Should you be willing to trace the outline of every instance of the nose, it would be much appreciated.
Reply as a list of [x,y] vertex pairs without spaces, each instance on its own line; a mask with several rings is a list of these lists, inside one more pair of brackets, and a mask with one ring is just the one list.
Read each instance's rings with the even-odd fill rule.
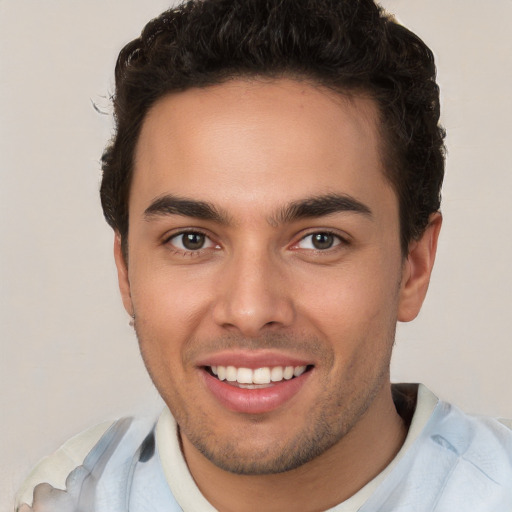
[[277,329],[291,325],[295,315],[294,308],[289,288],[286,284],[286,273],[275,257],[261,250],[258,254],[241,254],[227,261],[223,273],[219,277],[216,302],[213,308],[214,321],[222,328],[237,332],[247,337],[256,337],[269,329]]

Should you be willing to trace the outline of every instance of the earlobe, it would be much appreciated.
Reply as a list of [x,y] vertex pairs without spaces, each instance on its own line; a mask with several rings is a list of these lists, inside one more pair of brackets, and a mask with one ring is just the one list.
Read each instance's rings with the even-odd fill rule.
[[414,319],[419,313],[427,292],[435,259],[439,234],[442,222],[442,218],[441,213],[437,212],[431,215],[428,225],[420,239],[411,242],[408,255],[403,265],[402,278],[398,311],[398,320],[404,322],[408,322]]
[[121,235],[116,231],[114,239],[114,256],[117,269],[119,287],[124,307],[128,314],[133,317],[133,306],[131,298],[131,292],[127,265],[123,253],[121,239]]

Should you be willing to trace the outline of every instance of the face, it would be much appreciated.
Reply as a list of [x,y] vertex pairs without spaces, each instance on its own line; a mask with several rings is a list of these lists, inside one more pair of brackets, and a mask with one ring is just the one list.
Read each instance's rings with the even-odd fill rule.
[[362,97],[347,98],[305,83],[290,81],[238,81],[174,94],[161,99],[147,115],[138,141],[129,209],[128,265],[126,269],[117,241],[116,250],[121,289],[126,309],[135,315],[135,326],[145,364],[155,384],[179,424],[183,444],[199,451],[217,466],[232,472],[258,474],[279,472],[299,466],[336,445],[352,429],[356,429],[389,382],[389,364],[396,322],[403,306],[407,268],[400,251],[397,197],[383,175],[374,103]]

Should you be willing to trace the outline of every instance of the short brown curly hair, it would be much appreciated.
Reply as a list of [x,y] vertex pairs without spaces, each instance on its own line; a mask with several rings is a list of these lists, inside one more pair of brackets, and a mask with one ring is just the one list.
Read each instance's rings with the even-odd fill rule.
[[115,72],[116,86],[113,98],[116,130],[102,157],[101,201],[106,220],[121,236],[125,257],[128,231],[128,202],[136,143],[146,114],[158,99],[169,93],[221,83],[231,78],[257,76],[307,79],[340,92],[363,93],[373,98],[379,107],[383,162],[386,176],[397,194],[399,204],[402,253],[406,255],[410,241],[419,238],[428,224],[430,215],[440,208],[440,191],[444,174],[444,129],[439,125],[440,105],[433,53],[420,38],[398,23],[371,0],[191,0],[165,12],[148,23],[139,37],[126,45],[119,54]]

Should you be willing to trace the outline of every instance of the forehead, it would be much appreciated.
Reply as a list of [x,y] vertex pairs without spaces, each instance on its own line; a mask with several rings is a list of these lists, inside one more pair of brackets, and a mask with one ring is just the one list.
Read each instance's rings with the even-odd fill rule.
[[245,204],[246,209],[251,205],[276,205],[308,195],[319,195],[337,192],[377,200],[384,190],[389,196],[389,186],[384,176],[381,162],[377,107],[370,98],[344,95],[308,83],[291,80],[241,80],[171,94],[159,100],[146,116],[137,145],[130,201],[130,210],[137,205],[139,210],[160,195],[169,193],[228,205]]

